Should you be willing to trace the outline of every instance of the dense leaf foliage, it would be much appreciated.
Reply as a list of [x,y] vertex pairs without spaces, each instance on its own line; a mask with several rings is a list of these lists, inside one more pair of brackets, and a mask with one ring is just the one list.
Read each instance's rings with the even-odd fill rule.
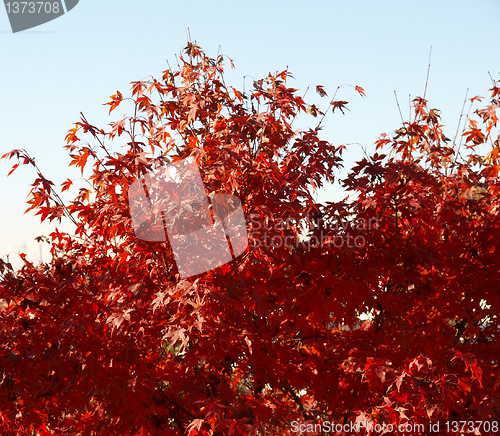
[[[500,259],[499,140],[496,136],[500,89],[494,82],[488,105],[467,118],[463,133],[452,141],[443,134],[439,113],[422,98],[413,100],[414,116],[392,135],[382,135],[375,145],[391,154],[373,154],[358,162],[343,183],[351,197],[341,202],[315,204],[313,191],[330,181],[341,164],[342,148],[319,137],[325,116],[344,111],[348,102],[333,97],[326,110],[308,104],[286,83],[291,73],[284,71],[254,82],[252,91],[241,92],[225,84],[223,57],[210,58],[190,42],[179,59],[179,69],[167,69],[160,80],[133,82],[130,98],[117,91],[109,103],[110,111],[127,110],[131,112],[105,130],[90,124],[84,116],[65,137],[72,164],[89,180],[66,205],[26,151],[17,149],[3,156],[35,167],[37,173],[28,204],[44,220],[71,219],[77,227],[74,235],[56,231],[50,235],[52,260],[36,265],[28,261],[16,272],[8,262],[0,260],[0,426],[3,435],[275,435],[294,434],[292,423],[428,424],[449,421],[500,421],[499,359]],[[134,234],[127,200],[128,186],[150,170],[188,156],[197,158],[207,192],[232,194],[241,198],[248,224],[249,250],[229,264],[186,280],[179,280],[170,243],[140,241]],[[311,128],[292,127],[298,118],[314,122]],[[69,178],[61,187],[69,193],[77,188]],[[476,434],[494,434],[490,427],[476,428]],[[361,427],[357,434],[381,434]],[[315,87],[321,98],[328,95],[322,86]],[[357,85],[353,90],[364,97],[364,90]]]

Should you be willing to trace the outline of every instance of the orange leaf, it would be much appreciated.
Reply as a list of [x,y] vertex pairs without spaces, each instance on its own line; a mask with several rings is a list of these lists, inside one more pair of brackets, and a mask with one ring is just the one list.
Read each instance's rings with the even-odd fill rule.
[[318,85],[317,87],[316,85],[316,92],[322,97],[327,96],[327,93],[324,91],[323,86]]
[[366,95],[365,91],[362,87],[358,86],[355,86],[355,91],[357,91],[362,97],[366,97]]

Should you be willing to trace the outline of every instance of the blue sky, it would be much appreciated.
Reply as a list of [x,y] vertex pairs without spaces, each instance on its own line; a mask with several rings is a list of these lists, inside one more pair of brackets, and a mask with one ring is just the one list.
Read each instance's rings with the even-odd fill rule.
[[[81,0],[74,9],[62,17],[28,31],[12,34],[6,12],[0,8],[0,154],[15,148],[26,148],[49,179],[58,184],[68,178],[78,178],[80,173],[68,167],[69,159],[63,147],[64,137],[82,111],[91,123],[103,127],[121,114],[109,115],[103,105],[117,89],[126,94],[132,81],[159,75],[186,44],[186,27],[190,29],[191,38],[211,55],[216,55],[218,48],[234,60],[236,68],[227,74],[227,82],[241,89],[244,75],[261,78],[272,72],[290,68],[295,78],[290,85],[303,91],[310,85],[322,84],[330,96],[339,84],[361,85],[369,97],[363,100],[349,87],[342,88],[337,97],[350,101],[348,114],[326,118],[324,137],[336,144],[359,143],[370,151],[380,132],[393,132],[401,123],[394,96],[396,90],[404,114],[407,118],[409,96],[423,95],[430,47],[432,46],[432,61],[427,97],[432,107],[441,109],[448,136],[454,136],[467,87],[470,96],[485,94],[492,85],[487,72],[500,79],[500,59],[498,55],[500,0],[339,1],[192,1],[188,2],[112,0],[102,1]],[[0,161],[0,256],[10,253],[10,259],[16,263],[16,252],[25,251],[33,261],[40,258],[35,236],[49,233],[53,226],[43,225],[31,212],[23,216],[25,201],[35,174],[28,166],[7,177],[11,164]],[[346,155],[347,164],[362,157],[361,146],[351,145]],[[337,199],[341,194],[336,187],[331,187],[319,193],[320,200]],[[307,94],[317,102],[318,96],[311,91]],[[59,227],[72,231],[71,223]]]

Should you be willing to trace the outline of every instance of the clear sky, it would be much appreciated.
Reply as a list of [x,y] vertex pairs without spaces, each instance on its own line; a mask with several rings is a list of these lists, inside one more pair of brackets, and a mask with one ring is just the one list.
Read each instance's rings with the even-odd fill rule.
[[[336,144],[359,143],[370,151],[379,133],[396,131],[401,122],[394,95],[396,90],[403,113],[407,118],[409,96],[423,95],[430,49],[432,45],[432,61],[427,97],[432,107],[441,108],[447,136],[454,136],[467,87],[470,96],[484,95],[491,86],[488,70],[496,80],[500,78],[499,32],[500,0],[388,0],[237,1],[81,0],[73,10],[52,22],[18,34],[11,32],[6,12],[0,6],[0,155],[15,148],[26,148],[47,177],[58,185],[67,178],[79,178],[79,172],[67,166],[70,160],[63,148],[65,136],[82,111],[91,123],[103,127],[121,114],[108,117],[104,104],[117,89],[126,94],[132,81],[161,76],[168,60],[172,61],[186,43],[186,27],[190,29],[191,37],[210,55],[216,55],[218,48],[234,60],[236,69],[228,72],[227,81],[241,89],[244,74],[258,78],[287,67],[295,74],[291,86],[303,91],[310,85],[323,85],[330,96],[338,85],[347,84],[363,86],[368,98],[362,99],[349,88],[341,88],[338,98],[349,101],[350,113],[326,118],[324,137]],[[15,252],[26,251],[32,261],[41,258],[34,237],[52,231],[30,212],[24,216],[25,200],[35,175],[31,167],[23,167],[7,178],[11,164],[0,161],[0,256],[10,253],[10,260],[17,264]],[[361,146],[348,146],[347,164],[362,157]],[[319,193],[320,200],[339,199],[338,188],[331,187]],[[70,230],[74,227],[68,224],[59,227]],[[307,95],[316,100],[318,96],[311,92]]]

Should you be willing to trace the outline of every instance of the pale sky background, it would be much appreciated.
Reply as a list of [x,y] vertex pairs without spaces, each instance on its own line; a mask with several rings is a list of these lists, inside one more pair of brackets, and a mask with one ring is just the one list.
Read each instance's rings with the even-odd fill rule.
[[[369,98],[363,99],[347,86],[339,92],[338,99],[349,100],[350,113],[327,117],[323,136],[335,144],[359,143],[371,151],[379,133],[396,131],[401,122],[394,95],[396,89],[405,119],[408,115],[408,98],[423,94],[430,49],[432,45],[432,61],[427,97],[431,106],[441,109],[448,138],[455,134],[465,94],[486,96],[491,83],[488,73],[500,80],[499,38],[500,0],[326,1],[233,1],[81,0],[79,4],[63,17],[28,31],[12,34],[5,10],[0,6],[0,155],[15,148],[26,148],[47,177],[58,185],[67,178],[79,178],[79,171],[68,167],[70,160],[63,148],[65,135],[83,112],[91,124],[103,127],[124,113],[117,111],[108,116],[108,108],[103,105],[117,89],[126,95],[132,81],[158,77],[186,44],[186,27],[190,28],[191,37],[210,55],[216,56],[218,47],[235,62],[236,69],[228,72],[226,81],[241,90],[244,74],[258,79],[288,66],[296,78],[289,84],[303,92],[309,85],[322,85],[331,96],[339,84],[362,85]],[[12,162],[0,161],[0,256],[10,254],[10,260],[19,266],[17,252],[24,251],[33,262],[41,258],[35,236],[49,233],[54,226],[44,225],[30,212],[24,215],[25,200],[36,174],[30,166],[23,167],[7,178]],[[345,156],[348,165],[363,156],[360,146],[352,145]],[[331,187],[319,193],[320,201],[341,198],[338,188]],[[311,90],[306,97],[328,104]],[[72,231],[73,225],[69,223],[59,227]]]

